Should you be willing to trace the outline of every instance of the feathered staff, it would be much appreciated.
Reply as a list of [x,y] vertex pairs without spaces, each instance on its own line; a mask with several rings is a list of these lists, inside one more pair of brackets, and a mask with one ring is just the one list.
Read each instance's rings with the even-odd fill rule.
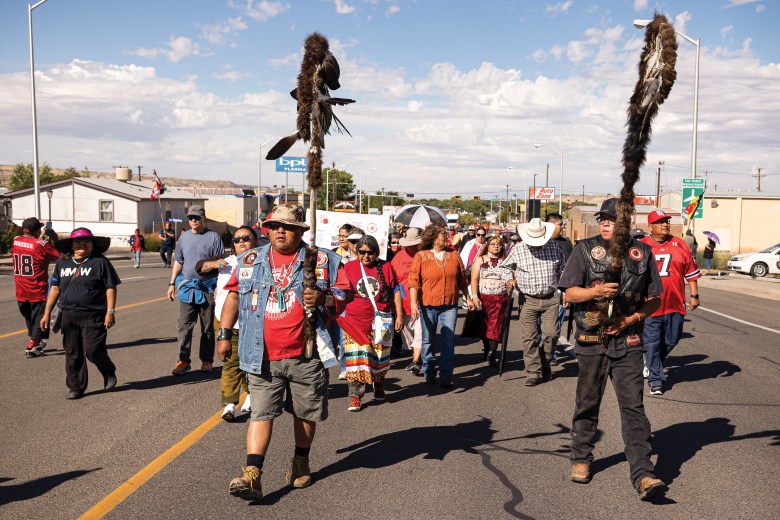
[[676,78],[675,70],[677,43],[674,29],[665,16],[656,13],[653,20],[646,28],[645,43],[638,66],[639,77],[629,104],[627,122],[627,135],[623,148],[623,170],[622,177],[623,185],[617,207],[618,218],[610,245],[611,264],[607,276],[609,281],[619,282],[624,263],[631,226],[631,218],[634,212],[634,187],[640,176],[640,169],[646,159],[646,151],[651,138],[651,124],[658,111],[659,105],[663,103],[668,96]]
[[634,212],[634,187],[640,176],[640,169],[646,159],[647,147],[651,139],[651,124],[658,111],[659,105],[663,103],[668,96],[676,78],[677,41],[674,29],[665,16],[656,13],[651,23],[647,26],[645,34],[645,43],[638,66],[638,79],[627,110],[627,134],[623,149],[623,170],[622,177],[623,185],[617,206],[617,219],[609,249],[610,265],[605,276],[605,281],[619,283],[627,252],[631,228],[631,219]]
[[[324,147],[324,135],[329,133],[333,122],[339,133],[345,132],[352,136],[333,112],[332,105],[342,105],[354,103],[354,99],[330,98],[329,91],[340,88],[339,80],[340,70],[337,60],[329,50],[329,43],[325,37],[315,32],[307,37],[304,44],[304,53],[297,81],[297,88],[290,93],[298,101],[296,131],[283,138],[269,151],[265,159],[274,160],[285,154],[299,139],[311,143],[308,153],[308,168],[307,177],[310,194],[311,237],[316,237],[316,190],[323,184],[322,175],[322,151]],[[316,267],[318,251],[313,239],[306,249],[303,270],[305,288],[314,288],[316,283]],[[307,318],[304,324],[304,335],[307,357],[312,357],[316,341],[316,317],[313,309],[306,309]]]

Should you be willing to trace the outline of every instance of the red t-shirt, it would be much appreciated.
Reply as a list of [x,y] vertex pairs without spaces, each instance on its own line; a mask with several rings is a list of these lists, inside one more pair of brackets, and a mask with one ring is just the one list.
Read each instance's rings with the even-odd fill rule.
[[50,242],[33,237],[18,236],[13,240],[12,253],[16,291],[16,299],[20,301],[37,302],[46,300],[48,285],[48,270],[50,262],[59,259],[60,254]]
[[403,287],[404,294],[402,300],[404,311],[407,315],[411,315],[410,296],[410,291],[408,284],[409,273],[414,257],[408,253],[407,249],[405,248],[395,254],[391,262],[394,271],[399,285]]
[[[303,338],[303,325],[305,317],[303,307],[296,297],[292,289],[283,291],[285,308],[281,310],[276,294],[276,290],[272,287],[266,304],[264,316],[264,343],[265,347],[264,358],[271,360],[279,360],[293,358],[302,355],[305,345]],[[297,254],[285,255],[271,250],[272,274],[275,282],[281,289],[290,286],[292,272]],[[237,269],[223,288],[228,291],[238,292]]]
[[[359,260],[354,260],[347,263],[339,270],[334,287],[355,293],[355,299],[347,305],[345,317],[357,328],[369,335],[371,331],[375,312],[365,286]],[[377,267],[364,267],[367,280],[371,287],[378,310],[382,312],[392,312],[394,297],[393,290],[398,283],[393,269],[389,263],[382,262],[382,271],[386,284],[381,284],[378,275]]]
[[686,314],[686,295],[685,286],[687,281],[696,280],[702,276],[690,250],[684,240],[678,237],[673,237],[662,243],[657,242],[649,235],[640,241],[650,246],[654,255],[663,286],[662,305],[652,316],[657,317],[673,313]]

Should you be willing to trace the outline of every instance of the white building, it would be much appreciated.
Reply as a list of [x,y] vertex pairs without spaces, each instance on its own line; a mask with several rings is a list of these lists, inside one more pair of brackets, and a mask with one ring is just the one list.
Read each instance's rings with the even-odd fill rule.
[[[205,200],[188,192],[167,188],[158,201],[150,199],[152,183],[148,182],[95,178],[82,178],[77,177],[40,186],[41,221],[51,221],[53,229],[58,233],[67,235],[76,228],[87,227],[96,235],[112,237],[112,246],[123,244],[126,237],[133,234],[138,227],[143,234],[160,230],[162,220],[171,218],[185,220],[187,209],[192,204],[204,204]],[[4,194],[11,202],[10,219],[19,226],[24,219],[34,215],[34,189],[30,188]]]

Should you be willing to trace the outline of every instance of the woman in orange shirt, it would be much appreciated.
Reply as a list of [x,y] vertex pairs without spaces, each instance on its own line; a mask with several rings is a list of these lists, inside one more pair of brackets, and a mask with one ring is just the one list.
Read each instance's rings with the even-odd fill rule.
[[447,232],[444,224],[434,224],[427,227],[422,233],[421,249],[414,258],[409,275],[408,284],[410,291],[412,318],[422,320],[422,371],[426,377],[426,383],[436,384],[436,358],[432,343],[437,327],[441,327],[439,342],[439,366],[440,386],[447,389],[453,386],[452,379],[454,367],[454,333],[457,316],[458,292],[462,292],[471,310],[475,306],[467,293],[468,281],[462,261],[457,251],[447,248]]

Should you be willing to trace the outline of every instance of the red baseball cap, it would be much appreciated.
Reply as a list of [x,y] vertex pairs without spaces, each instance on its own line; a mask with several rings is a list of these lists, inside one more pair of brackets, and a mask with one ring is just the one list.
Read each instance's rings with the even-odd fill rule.
[[667,219],[671,218],[662,210],[658,209],[653,211],[648,214],[648,224],[651,225],[661,220]]

